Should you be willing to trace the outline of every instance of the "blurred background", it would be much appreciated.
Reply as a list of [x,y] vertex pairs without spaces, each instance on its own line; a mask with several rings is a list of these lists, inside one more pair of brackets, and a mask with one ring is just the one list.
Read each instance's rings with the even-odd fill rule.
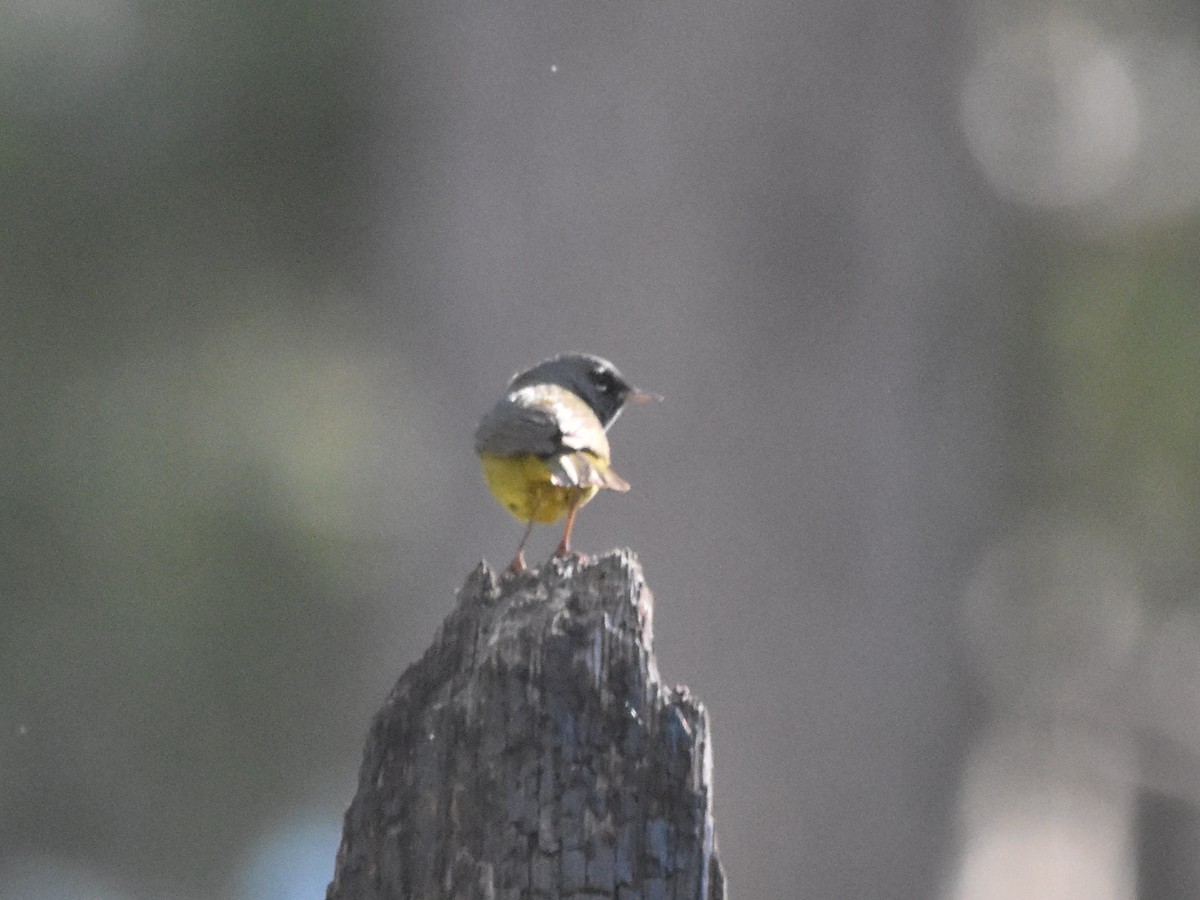
[[[611,433],[616,465],[635,490],[598,498],[579,518],[580,549],[635,548],[657,598],[656,641],[663,676],[692,686],[712,713],[719,840],[733,898],[1177,900],[1200,897],[1200,15],[1192,3],[869,2],[840,0],[593,4],[425,2],[148,3],[137,0],[4,0],[0,23],[0,898],[16,900],[283,900],[323,896],[370,717],[402,670],[424,650],[475,562],[506,563],[522,530],[486,493],[471,449],[473,427],[514,371],[563,349],[602,353],[666,403],[628,411]],[[546,527],[532,541],[532,558],[549,555],[558,534]]]

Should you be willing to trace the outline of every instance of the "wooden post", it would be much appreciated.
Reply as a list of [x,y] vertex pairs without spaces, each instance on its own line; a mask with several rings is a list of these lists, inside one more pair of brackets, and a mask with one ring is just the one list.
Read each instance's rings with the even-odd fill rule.
[[724,900],[724,878],[716,853],[711,800],[711,747],[705,710],[685,689],[663,687],[651,649],[652,597],[633,554],[618,550],[594,561],[552,560],[539,570],[499,576],[483,562],[470,574],[431,648],[403,674],[375,719],[367,741],[357,793],[347,813],[329,900]]

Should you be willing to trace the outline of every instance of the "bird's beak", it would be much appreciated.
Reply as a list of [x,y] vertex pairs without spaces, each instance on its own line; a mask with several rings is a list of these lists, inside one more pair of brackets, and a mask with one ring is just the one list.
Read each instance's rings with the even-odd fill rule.
[[625,403],[631,405],[642,405],[651,402],[661,402],[664,398],[658,394],[634,389],[625,397]]

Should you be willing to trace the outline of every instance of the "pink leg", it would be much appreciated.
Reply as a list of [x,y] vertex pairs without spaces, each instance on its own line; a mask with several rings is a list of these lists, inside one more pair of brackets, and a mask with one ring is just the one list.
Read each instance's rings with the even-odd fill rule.
[[563,536],[554,555],[561,558],[570,555],[570,539],[578,506],[578,500],[569,507],[565,524]]

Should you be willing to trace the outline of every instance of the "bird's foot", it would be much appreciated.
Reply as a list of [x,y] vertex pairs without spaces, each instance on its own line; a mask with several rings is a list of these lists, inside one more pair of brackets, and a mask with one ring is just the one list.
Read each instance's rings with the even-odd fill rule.
[[511,573],[519,573],[526,570],[526,564],[523,551],[519,551],[507,568],[507,571]]
[[586,554],[570,549],[570,547],[560,543],[553,554],[553,558],[563,560],[575,560],[581,562],[587,562],[589,558]]

